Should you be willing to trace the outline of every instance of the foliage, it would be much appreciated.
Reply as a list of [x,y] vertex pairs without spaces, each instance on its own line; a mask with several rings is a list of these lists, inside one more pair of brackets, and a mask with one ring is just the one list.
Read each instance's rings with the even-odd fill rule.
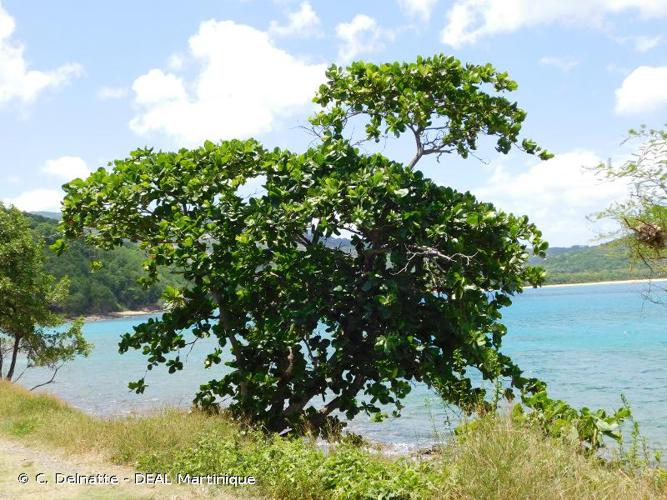
[[37,366],[48,367],[54,370],[54,375],[62,365],[80,355],[86,356],[91,348],[81,333],[82,321],[76,321],[69,325],[63,325],[63,318],[52,311],[53,307],[62,302],[67,294],[68,280],[58,280],[43,270],[43,244],[35,240],[23,215],[15,208],[6,208],[0,204],[0,377],[9,380],[20,378],[16,372],[17,362],[20,356],[25,357],[27,368]]
[[588,408],[575,409],[564,401],[551,399],[548,395],[545,388],[533,394],[526,395],[521,399],[528,410],[526,413],[521,405],[514,405],[512,416],[518,422],[536,425],[544,431],[549,436],[567,439],[574,444],[581,446],[589,452],[593,452],[604,446],[604,437],[610,438],[618,443],[622,441],[621,424],[632,415],[629,408],[626,404],[609,416],[605,410],[600,409],[593,411]]
[[155,414],[106,420],[89,416],[49,396],[29,394],[20,387],[0,382],[0,436],[7,435],[38,448],[45,446],[60,448],[71,454],[86,456],[92,452],[118,463],[131,465],[140,471],[165,472],[174,480],[177,474],[225,474],[254,475],[258,483],[252,487],[208,491],[211,496],[215,494],[269,498],[446,498],[473,499],[516,498],[573,499],[622,498],[665,498],[665,470],[646,467],[632,469],[617,461],[604,461],[582,454],[579,448],[559,439],[551,438],[528,426],[518,425],[507,418],[486,416],[454,438],[422,455],[394,457],[345,444],[331,443],[325,452],[310,438],[291,439],[265,435],[249,430],[223,415],[167,410]]
[[[59,312],[69,315],[108,313],[121,310],[158,308],[162,291],[168,286],[179,286],[180,278],[163,269],[159,269],[159,282],[145,286],[140,281],[145,274],[143,264],[146,257],[136,245],[129,245],[106,251],[87,246],[83,241],[73,241],[68,246],[67,250],[58,255],[46,249],[44,253],[44,266],[46,271],[59,279],[67,277],[70,283],[69,293],[58,307]],[[48,244],[53,244],[59,237],[56,221],[34,214],[26,214],[34,233]]]
[[[494,135],[502,153],[516,143],[525,112],[499,95],[517,85],[488,66],[461,65],[455,59],[438,56],[411,64],[366,65],[358,62],[345,70],[333,67],[315,100],[329,107],[312,119],[323,140],[302,154],[262,148],[256,141],[229,141],[172,153],[141,149],[84,179],[66,184],[62,228],[67,239],[81,238],[98,248],[111,249],[128,241],[137,242],[147,255],[146,266],[154,281],[161,265],[181,272],[187,284],[165,291],[169,309],[161,318],[149,320],[123,337],[120,350],[141,349],[148,355],[148,369],[164,363],[171,374],[184,366],[180,351],[187,347],[182,331],[190,327],[197,339],[215,335],[220,346],[205,359],[207,368],[221,363],[223,349],[230,349],[233,360],[196,394],[196,403],[207,408],[228,397],[230,411],[275,431],[324,427],[336,411],[349,419],[363,411],[380,418],[382,405],[393,404],[398,411],[413,382],[424,382],[438,391],[444,399],[470,409],[484,403],[485,391],[472,383],[473,370],[486,379],[508,378],[514,387],[529,388],[533,383],[499,350],[504,332],[500,311],[525,284],[540,285],[544,273],[526,263],[530,254],[544,255],[547,245],[529,219],[506,214],[470,195],[434,183],[412,167],[425,154],[455,151],[464,156],[476,148],[478,134]],[[343,138],[345,115],[367,113],[371,122],[398,136],[409,128],[422,145],[409,167],[379,155],[363,155]],[[329,238],[350,234],[354,253],[326,245]],[[265,194],[248,198],[238,188],[262,178]],[[530,153],[548,154],[529,141],[520,143]],[[146,388],[143,378],[130,386],[141,393]],[[374,127],[368,133],[376,139],[381,133]]]
[[615,203],[599,215],[599,217],[609,217],[619,222],[625,233],[634,257],[648,265],[657,274],[667,274],[667,131],[650,129],[643,127],[638,130],[630,130],[628,140],[639,142],[639,146],[632,159],[619,166],[610,164],[597,166],[598,171],[609,179],[622,179],[631,183],[632,191],[629,199],[623,202]]
[[[260,433],[248,432],[224,439],[214,433],[203,437],[193,448],[180,451],[166,470],[174,474],[186,472],[195,475],[208,475],[223,470],[226,474],[242,476],[251,475],[257,478],[264,490],[279,498],[407,498],[424,497],[434,493],[434,468],[426,462],[415,464],[407,460],[384,460],[380,457],[373,457],[366,451],[350,445],[338,445],[328,456],[305,439],[285,439],[275,435],[268,439]],[[141,465],[155,470],[166,465],[150,461]]]
[[314,125],[322,128],[324,137],[340,138],[347,123],[353,117],[364,115],[368,118],[366,129],[367,138],[377,141],[389,134],[397,137],[409,130],[414,138],[417,151],[409,166],[413,167],[423,155],[456,153],[465,158],[476,150],[479,136],[490,136],[496,138],[496,150],[506,154],[517,144],[528,153],[538,155],[545,160],[553,156],[530,139],[519,140],[519,132],[527,113],[501,95],[515,90],[519,87],[506,73],[500,73],[491,65],[463,64],[453,56],[436,55],[429,58],[420,57],[413,63],[374,64],[357,61],[347,68],[331,66],[326,74],[328,82],[321,86],[314,101],[327,109],[315,115],[311,120]]

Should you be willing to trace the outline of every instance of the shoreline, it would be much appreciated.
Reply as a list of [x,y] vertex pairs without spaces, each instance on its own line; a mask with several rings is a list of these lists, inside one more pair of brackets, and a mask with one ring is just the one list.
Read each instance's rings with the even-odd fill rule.
[[[157,308],[133,310],[126,310],[108,313],[87,315],[83,316],[85,322],[93,322],[118,319],[140,316],[144,316],[163,313],[165,309]],[[654,279],[641,279],[621,280],[607,281],[587,282],[565,283],[542,285],[540,288],[575,287],[601,285],[641,284],[658,283],[667,283],[667,278],[658,278]]]
[[165,309],[157,308],[152,309],[130,310],[126,310],[113,312],[88,315],[83,316],[85,322],[94,322],[127,318],[129,317],[144,316],[163,313]]
[[566,283],[544,285],[537,288],[569,287],[587,286],[598,285],[630,284],[643,284],[656,283],[667,282],[667,278],[658,278],[654,279],[640,279],[622,280],[606,281],[588,282]]

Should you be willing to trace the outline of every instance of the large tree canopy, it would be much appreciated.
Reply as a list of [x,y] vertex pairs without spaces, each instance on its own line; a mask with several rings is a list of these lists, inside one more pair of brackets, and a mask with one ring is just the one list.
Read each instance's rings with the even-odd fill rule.
[[[176,152],[134,151],[129,157],[66,185],[62,227],[67,238],[83,237],[95,245],[106,249],[136,240],[149,255],[145,266],[152,278],[161,264],[180,270],[189,284],[167,292],[168,309],[160,318],[147,321],[123,337],[120,350],[143,349],[150,368],[164,363],[171,373],[183,367],[181,356],[189,341],[185,331],[191,328],[196,340],[214,335],[219,345],[204,362],[216,375],[197,392],[195,402],[207,407],[227,398],[230,410],[278,432],[307,423],[319,429],[337,410],[350,418],[362,411],[377,415],[384,404],[399,404],[414,382],[426,382],[450,402],[469,407],[483,403],[485,391],[474,382],[476,373],[487,379],[507,378],[514,387],[527,388],[531,383],[499,348],[505,331],[500,311],[525,284],[541,284],[543,273],[527,264],[529,254],[544,255],[546,248],[539,231],[525,218],[506,214],[468,194],[437,185],[413,167],[424,154],[455,152],[464,156],[475,149],[479,134],[496,135],[499,152],[507,152],[513,144],[547,157],[548,153],[518,136],[525,113],[499,94],[514,89],[516,84],[489,66],[462,66],[456,59],[439,56],[409,64],[368,65],[359,62],[346,69],[332,67],[316,99],[327,108],[313,118],[322,142],[299,155],[285,150],[267,151],[254,140],[205,143],[201,148]],[[407,167],[380,155],[363,155],[344,138],[345,122],[351,114],[367,116],[372,139],[387,133],[414,132],[418,153]],[[264,193],[247,198],[238,188],[262,180]],[[353,251],[331,245],[332,237],[350,236]],[[141,392],[145,386],[143,378],[131,386]],[[229,355],[225,369],[216,368]]]

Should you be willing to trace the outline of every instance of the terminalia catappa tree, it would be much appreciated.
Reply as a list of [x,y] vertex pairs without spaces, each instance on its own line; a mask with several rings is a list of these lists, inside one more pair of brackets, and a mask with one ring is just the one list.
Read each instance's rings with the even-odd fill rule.
[[[300,155],[284,150],[267,151],[258,142],[233,140],[175,152],[133,151],[129,157],[66,185],[62,227],[66,238],[82,237],[97,247],[110,248],[128,241],[138,242],[147,254],[148,279],[154,278],[159,265],[181,270],[189,285],[166,291],[167,312],[124,335],[119,349],[144,349],[150,370],[163,363],[171,373],[180,369],[193,333],[194,342],[213,335],[219,344],[204,362],[217,375],[197,392],[194,402],[207,408],[224,400],[230,411],[275,431],[300,428],[301,423],[316,429],[343,413],[348,419],[362,411],[381,416],[381,405],[394,404],[398,411],[413,382],[425,382],[446,400],[468,408],[483,403],[486,393],[470,379],[474,368],[486,379],[509,379],[509,387],[528,389],[531,383],[499,348],[506,328],[500,323],[500,311],[525,284],[539,285],[543,271],[526,264],[530,254],[543,255],[547,245],[526,217],[515,217],[473,197],[435,184],[414,167],[425,155],[472,154],[481,136],[490,136],[499,152],[508,153],[514,146],[545,159],[551,155],[519,135],[526,113],[503,95],[516,89],[516,83],[489,65],[465,65],[454,58],[440,55],[411,63],[378,65],[357,62],[346,68],[331,67],[315,99],[323,109],[311,119],[318,143]],[[416,144],[415,157],[406,166],[378,154],[363,154],[345,137],[351,120],[364,124],[367,140],[407,134]],[[238,188],[260,178],[265,194],[244,198]],[[331,237],[351,234],[352,252],[330,245]],[[140,392],[146,387],[143,378],[130,386]]]

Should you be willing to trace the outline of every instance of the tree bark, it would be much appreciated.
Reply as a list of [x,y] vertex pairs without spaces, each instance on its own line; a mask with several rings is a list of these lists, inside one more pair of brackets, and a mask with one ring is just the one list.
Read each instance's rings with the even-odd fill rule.
[[286,392],[287,386],[291,379],[294,366],[294,349],[290,346],[281,362],[282,372],[278,381],[275,393],[272,399],[272,405],[269,412],[275,415],[280,414],[283,408],[286,397]]
[[17,360],[20,342],[22,337],[20,335],[16,335],[14,345],[12,351],[12,356],[10,365],[6,377],[7,381],[11,381],[13,377]]
[[[225,309],[225,305],[222,297],[219,292],[214,291],[213,296],[218,306],[219,312],[219,323],[230,342],[232,353],[238,362],[242,363],[242,347],[235,335],[233,331],[233,326],[229,315]],[[248,386],[247,382],[241,382],[239,385],[239,394],[242,398],[246,398],[248,395]]]

